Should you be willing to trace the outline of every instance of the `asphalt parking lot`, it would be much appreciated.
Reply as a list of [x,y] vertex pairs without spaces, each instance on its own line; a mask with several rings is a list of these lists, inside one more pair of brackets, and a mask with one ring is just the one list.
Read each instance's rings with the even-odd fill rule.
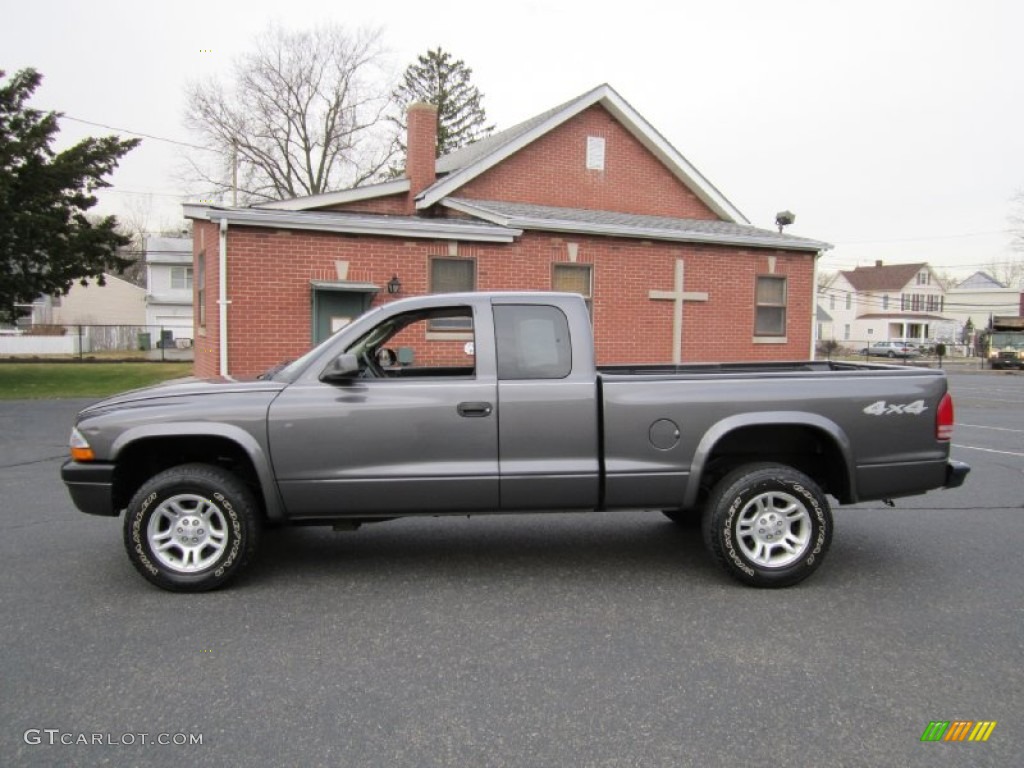
[[[174,595],[155,589],[134,572],[122,548],[120,522],[75,512],[57,475],[74,414],[86,401],[0,402],[0,603],[3,609],[0,757],[1,765],[560,766],[1018,766],[1024,740],[1024,374],[956,373],[950,376],[958,413],[953,455],[974,467],[964,488],[899,501],[895,510],[875,503],[837,509],[835,538],[827,562],[809,581],[788,590],[764,591],[741,587],[717,570],[694,535],[652,512],[401,520],[343,534],[316,529],[272,531],[255,565],[230,589],[205,595]],[[986,743],[921,743],[923,730],[934,720],[997,721]]]

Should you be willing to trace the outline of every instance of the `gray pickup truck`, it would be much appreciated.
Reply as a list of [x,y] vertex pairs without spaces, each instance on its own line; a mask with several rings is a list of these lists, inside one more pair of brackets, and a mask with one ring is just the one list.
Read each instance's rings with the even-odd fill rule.
[[830,545],[833,523],[827,494],[843,504],[911,495],[962,483],[970,467],[948,459],[954,410],[943,371],[890,365],[822,362],[596,367],[589,310],[580,296],[554,293],[474,293],[424,296],[389,303],[365,314],[299,359],[256,380],[175,383],[117,395],[82,410],[70,437],[71,454],[61,473],[77,508],[90,514],[117,516],[124,510],[124,541],[130,559],[145,578],[166,590],[201,591],[224,585],[254,557],[262,529],[284,525],[332,525],[341,531],[401,516],[533,511],[655,509],[681,524],[698,521],[712,556],[733,576],[753,586],[776,587],[797,583],[818,568]]

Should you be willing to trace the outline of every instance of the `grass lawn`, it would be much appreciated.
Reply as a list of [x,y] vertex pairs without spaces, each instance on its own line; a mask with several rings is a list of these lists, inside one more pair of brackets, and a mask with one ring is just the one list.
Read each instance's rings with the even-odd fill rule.
[[165,380],[192,375],[192,362],[176,362],[172,363],[0,363],[0,399],[38,399],[49,398],[100,397],[131,389],[148,386]]

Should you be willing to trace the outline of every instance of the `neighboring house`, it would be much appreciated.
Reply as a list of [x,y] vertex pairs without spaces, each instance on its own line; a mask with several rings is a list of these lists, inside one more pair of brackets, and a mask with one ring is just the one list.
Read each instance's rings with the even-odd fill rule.
[[169,339],[193,339],[193,268],[192,239],[187,237],[146,237],[144,247],[148,290],[146,294],[146,323],[154,328],[154,333],[162,334]]
[[945,312],[945,290],[926,262],[886,265],[877,260],[874,266],[839,272],[834,281],[818,295],[819,307],[832,317],[832,338],[852,346],[861,346],[880,341],[903,339],[938,341],[954,341],[955,323]]
[[[603,85],[527,121],[435,160],[436,109],[423,103],[409,107],[407,176],[384,183],[246,208],[187,204],[184,215],[193,220],[196,374],[253,374],[300,354],[372,305],[414,294],[469,290],[566,290],[583,294],[592,310],[599,363],[805,359],[812,356],[816,259],[827,243],[753,227],[735,207],[610,86]],[[435,329],[464,344],[464,329]]]
[[963,328],[970,322],[970,326],[977,331],[985,330],[993,316],[1015,316],[1024,315],[1024,293],[1018,288],[1008,288],[986,273],[978,271],[946,292],[946,313],[957,321],[958,327]]
[[101,286],[94,278],[88,278],[85,287],[76,281],[67,295],[61,297],[43,296],[32,304],[31,322],[32,326],[45,325],[125,325],[138,326],[146,324],[146,290],[116,276],[104,274],[105,285]]
[[835,338],[833,326],[834,321],[831,315],[823,309],[819,302],[816,312],[816,319],[815,340],[830,340]]

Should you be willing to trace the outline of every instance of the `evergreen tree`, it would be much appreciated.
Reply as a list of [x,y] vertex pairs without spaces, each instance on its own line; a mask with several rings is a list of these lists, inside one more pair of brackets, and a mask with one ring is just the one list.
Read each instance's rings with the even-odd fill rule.
[[488,135],[494,130],[493,125],[487,125],[486,112],[482,105],[482,94],[471,82],[472,69],[439,47],[417,57],[417,61],[405,70],[401,83],[394,91],[393,98],[399,109],[399,115],[390,119],[400,128],[398,140],[403,156],[405,152],[406,112],[409,104],[419,101],[430,103],[438,107],[438,123],[436,156],[440,157]]
[[19,313],[15,305],[31,303],[41,295],[66,295],[74,282],[94,278],[102,285],[104,271],[121,271],[130,261],[117,256],[117,249],[130,241],[116,230],[117,220],[112,216],[91,220],[84,213],[98,202],[93,191],[110,185],[102,178],[114,170],[120,158],[140,143],[139,139],[123,140],[116,137],[87,138],[58,154],[50,146],[59,130],[57,112],[46,113],[26,107],[26,102],[41,82],[41,75],[33,69],[23,69],[4,83],[5,72],[0,71],[0,321],[15,323]]

